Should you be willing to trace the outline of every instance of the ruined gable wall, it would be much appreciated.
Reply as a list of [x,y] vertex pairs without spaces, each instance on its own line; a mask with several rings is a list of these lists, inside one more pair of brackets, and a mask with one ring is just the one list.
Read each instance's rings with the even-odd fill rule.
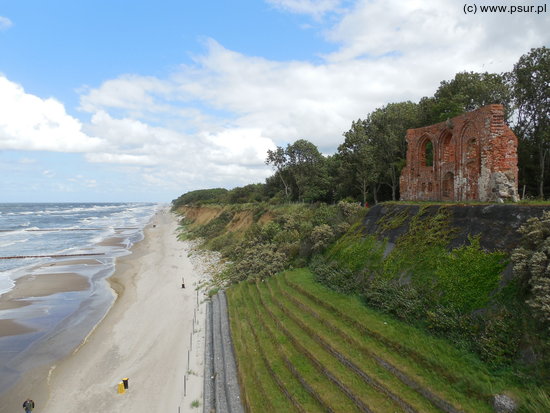
[[455,117],[447,121],[421,128],[407,130],[406,138],[408,147],[405,167],[402,172],[400,182],[401,200],[437,200],[464,201],[468,200],[495,201],[506,199],[517,200],[517,139],[504,120],[504,111],[502,105],[489,105],[474,111]]

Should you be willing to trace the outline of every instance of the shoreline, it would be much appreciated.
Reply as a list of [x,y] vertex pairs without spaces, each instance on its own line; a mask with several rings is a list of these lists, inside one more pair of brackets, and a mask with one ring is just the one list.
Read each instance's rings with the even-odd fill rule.
[[[202,358],[204,305],[197,305],[199,295],[193,288],[202,281],[189,257],[190,245],[176,239],[177,217],[166,210],[159,210],[144,229],[143,239],[132,246],[131,254],[116,258],[115,272],[107,280],[116,297],[108,311],[69,355],[51,365],[39,366],[25,373],[22,379],[0,399],[0,412],[16,411],[27,397],[33,398],[41,412],[77,409],[81,411],[155,411],[162,402],[171,409],[182,408],[185,412],[192,401],[197,400],[202,404]],[[174,379],[169,387],[161,380],[151,388],[143,386],[156,370],[161,378],[168,374],[171,369]],[[130,377],[130,388],[125,395],[116,394],[116,385],[122,377]],[[140,368],[134,357],[139,356],[142,363],[149,365],[151,361],[146,358],[148,352],[154,364],[144,370]],[[188,356],[185,350],[191,343],[193,351],[186,369]],[[141,386],[142,395],[125,398]],[[181,275],[185,274],[186,289],[181,289]],[[182,396],[184,375],[186,383],[186,397]],[[166,344],[157,342],[161,336]],[[121,369],[119,374],[115,372],[117,366]],[[151,409],[151,400],[157,403]]]

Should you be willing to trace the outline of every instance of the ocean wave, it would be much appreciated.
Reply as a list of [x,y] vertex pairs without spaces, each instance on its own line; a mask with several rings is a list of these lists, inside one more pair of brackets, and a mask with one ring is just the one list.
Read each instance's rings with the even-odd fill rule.
[[15,285],[14,281],[10,278],[7,276],[0,274],[0,295],[4,294],[12,290]]
[[0,230],[0,237],[12,236],[16,234],[23,234],[34,230],[38,230],[41,228],[37,227],[31,227],[27,228],[22,228],[10,229]]
[[0,248],[5,248],[14,245],[27,242],[29,239],[30,238],[27,238],[23,239],[18,239],[2,243],[0,241]]
[[[0,255],[50,255],[98,252],[105,253],[107,257],[121,255],[142,237],[144,227],[154,214],[160,208],[160,204],[145,203],[87,204],[75,204],[34,204],[16,205],[0,204],[3,214],[0,218],[0,232],[0,247],[4,251]],[[13,260],[14,262],[0,263],[0,271],[29,264],[28,260]],[[102,242],[111,237],[121,237],[121,243],[112,247]],[[23,213],[18,217],[12,215],[8,218],[7,214]]]

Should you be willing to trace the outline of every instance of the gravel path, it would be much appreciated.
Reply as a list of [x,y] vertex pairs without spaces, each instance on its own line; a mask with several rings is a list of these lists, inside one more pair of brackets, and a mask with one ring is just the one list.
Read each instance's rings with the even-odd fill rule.
[[245,413],[240,400],[240,390],[237,377],[237,372],[230,330],[225,292],[221,292],[212,297],[207,306],[206,321],[204,388],[204,413],[218,412],[237,413]]

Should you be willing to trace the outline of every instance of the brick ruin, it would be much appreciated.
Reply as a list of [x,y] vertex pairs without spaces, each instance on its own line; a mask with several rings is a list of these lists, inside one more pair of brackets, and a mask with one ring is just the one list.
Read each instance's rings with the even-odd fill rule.
[[402,200],[464,201],[502,202],[506,200],[518,201],[517,138],[504,121],[504,109],[502,105],[488,105],[477,110],[461,115],[440,123],[420,128],[408,130],[406,136],[408,147],[405,167],[400,176],[400,192]]

